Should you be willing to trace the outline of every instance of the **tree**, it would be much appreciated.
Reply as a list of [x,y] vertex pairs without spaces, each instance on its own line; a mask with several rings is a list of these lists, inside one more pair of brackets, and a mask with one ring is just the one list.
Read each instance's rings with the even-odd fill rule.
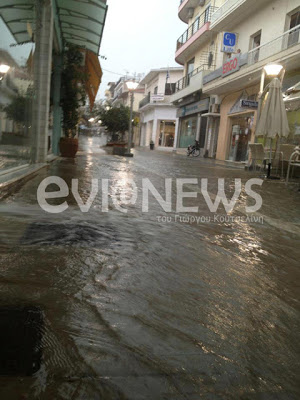
[[30,125],[30,120],[32,109],[32,103],[33,99],[32,92],[31,88],[28,88],[26,95],[24,96],[20,94],[13,98],[12,102],[3,108],[3,111],[6,112],[7,118],[14,121],[19,127],[19,129],[23,130],[27,133],[28,129],[28,125]]
[[100,117],[103,126],[105,126],[108,132],[112,134],[112,140],[115,141],[118,137],[120,133],[123,141],[125,132],[128,130],[130,114],[130,108],[123,105],[119,107],[115,107],[107,109],[109,110],[103,109],[100,112]]
[[85,84],[88,78],[87,74],[84,72],[83,61],[83,55],[77,46],[69,44],[64,55],[64,62],[62,76],[62,93],[61,104],[63,111],[63,129],[66,137],[74,137],[76,134],[76,129],[79,119],[79,107],[85,104],[86,95],[85,90]]

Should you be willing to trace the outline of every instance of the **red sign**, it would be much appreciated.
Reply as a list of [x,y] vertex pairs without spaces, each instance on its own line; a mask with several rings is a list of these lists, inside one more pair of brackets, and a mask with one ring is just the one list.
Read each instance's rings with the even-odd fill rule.
[[240,68],[239,57],[237,56],[229,60],[224,64],[223,65],[223,69],[222,73],[223,77],[235,72],[239,70]]

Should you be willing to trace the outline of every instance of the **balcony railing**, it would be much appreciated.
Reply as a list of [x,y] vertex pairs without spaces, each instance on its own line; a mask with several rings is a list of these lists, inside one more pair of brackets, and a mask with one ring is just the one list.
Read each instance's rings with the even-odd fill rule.
[[245,0],[227,0],[221,7],[216,9],[213,13],[211,17],[211,23],[213,24],[220,18],[229,12],[230,9],[238,3],[241,3]]
[[215,69],[215,65],[202,64],[202,65],[197,68],[187,75],[178,81],[177,81],[175,89],[175,92],[177,92],[189,86],[191,81],[191,78],[201,72],[204,71],[214,70]]
[[280,36],[271,41],[253,49],[248,52],[248,65],[251,65],[268,58],[282,51],[286,50],[291,47],[300,43],[300,24],[286,32]]
[[213,13],[217,10],[217,7],[214,7],[210,6],[197,18],[196,19],[177,41],[177,51],[198,31],[203,27],[206,23],[211,21],[211,17]]
[[139,108],[141,108],[150,103],[151,99],[151,96],[149,92],[148,94],[144,99],[139,102]]

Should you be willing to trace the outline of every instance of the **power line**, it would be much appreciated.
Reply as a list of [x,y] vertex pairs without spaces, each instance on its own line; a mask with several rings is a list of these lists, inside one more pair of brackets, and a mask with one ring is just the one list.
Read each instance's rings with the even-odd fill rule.
[[123,76],[126,74],[122,73],[123,74],[115,72],[102,68],[103,71],[108,72],[112,74],[119,75],[119,76]]

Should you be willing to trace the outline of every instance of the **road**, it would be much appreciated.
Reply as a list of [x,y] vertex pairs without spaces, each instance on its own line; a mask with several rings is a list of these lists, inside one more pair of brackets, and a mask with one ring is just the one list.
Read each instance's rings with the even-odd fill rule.
[[[25,305],[39,308],[43,319],[39,346],[42,356],[38,371],[31,376],[0,376],[0,398],[5,399],[89,399],[171,400],[228,399],[299,399],[300,391],[297,382],[299,374],[299,255],[299,192],[295,185],[285,186],[283,182],[270,181],[255,189],[263,197],[263,206],[257,215],[264,218],[264,222],[248,222],[243,219],[248,200],[243,188],[231,221],[181,220],[173,205],[171,213],[166,214],[154,197],[150,196],[149,213],[142,212],[142,178],[148,178],[163,196],[165,178],[209,178],[209,194],[216,193],[217,178],[225,178],[227,190],[232,194],[234,178],[240,178],[244,184],[249,178],[258,177],[259,173],[251,173],[207,159],[190,159],[174,154],[136,150],[134,159],[105,155],[94,138],[81,141],[81,149],[75,160],[59,159],[37,174],[14,194],[2,201],[0,208],[0,248],[1,284],[0,310],[9,307],[17,309]],[[71,179],[79,178],[79,193],[85,201],[89,196],[92,179],[109,179],[109,212],[102,212],[101,195],[97,196],[88,213],[82,213],[72,194],[67,197],[69,208],[61,214],[50,214],[42,210],[37,202],[37,189],[42,180],[49,176],[60,176],[71,186]],[[139,189],[136,205],[127,205],[127,214],[118,210],[112,202],[113,191],[130,194],[129,179],[133,179]],[[186,199],[186,204],[197,204],[200,211],[193,216],[205,217],[212,216],[198,189],[198,199]],[[217,215],[226,216],[221,205]],[[57,205],[62,200],[51,200]]]

